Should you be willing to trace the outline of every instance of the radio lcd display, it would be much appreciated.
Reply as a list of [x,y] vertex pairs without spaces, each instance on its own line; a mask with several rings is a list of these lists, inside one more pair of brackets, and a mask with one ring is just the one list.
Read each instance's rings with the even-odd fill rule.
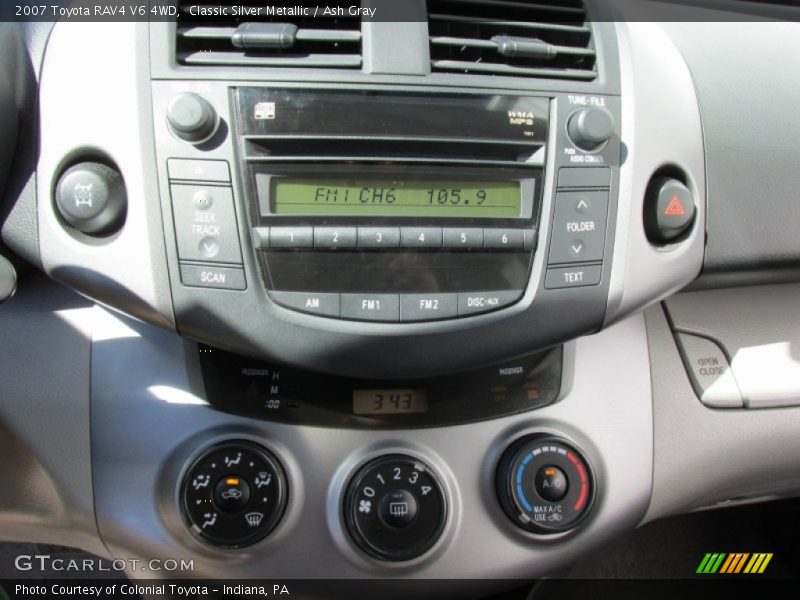
[[277,177],[272,180],[271,197],[272,213],[279,215],[350,216],[380,217],[385,216],[410,217],[519,217],[521,212],[521,193],[519,181],[420,180],[328,179],[306,179]]

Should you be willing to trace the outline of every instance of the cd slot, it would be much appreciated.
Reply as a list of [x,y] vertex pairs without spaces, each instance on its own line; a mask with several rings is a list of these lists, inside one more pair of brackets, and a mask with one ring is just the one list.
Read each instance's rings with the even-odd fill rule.
[[500,140],[493,141],[438,138],[410,138],[319,136],[244,136],[244,155],[246,160],[254,162],[383,162],[492,164],[541,167],[544,161],[544,144],[531,142]]

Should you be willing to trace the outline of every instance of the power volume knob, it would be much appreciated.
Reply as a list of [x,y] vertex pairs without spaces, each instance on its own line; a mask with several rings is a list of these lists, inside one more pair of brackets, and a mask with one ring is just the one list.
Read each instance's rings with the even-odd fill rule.
[[171,101],[167,109],[167,120],[172,131],[178,138],[194,144],[199,144],[208,140],[216,133],[219,123],[219,118],[213,106],[205,99],[197,94],[186,92],[178,95]]
[[587,107],[578,110],[570,116],[567,126],[567,132],[574,145],[586,151],[596,150],[611,138],[614,132],[614,120],[610,112],[603,108],[597,107]]

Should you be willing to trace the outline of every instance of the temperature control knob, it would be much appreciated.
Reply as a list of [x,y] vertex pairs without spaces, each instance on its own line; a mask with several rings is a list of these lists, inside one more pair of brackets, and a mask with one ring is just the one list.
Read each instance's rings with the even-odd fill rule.
[[264,538],[275,526],[282,516],[286,504],[287,488],[284,472],[276,458],[258,445],[244,441],[233,441],[219,444],[209,449],[192,464],[185,476],[181,488],[183,508],[191,530],[196,536],[214,545],[228,547],[240,547],[250,545]]
[[610,139],[614,132],[614,121],[610,112],[600,107],[586,107],[578,110],[570,116],[567,125],[567,132],[574,145],[586,151],[592,151],[597,149]]
[[534,533],[549,534],[570,530],[577,526],[589,513],[594,495],[594,486],[589,465],[580,453],[562,440],[544,435],[528,435],[515,442],[502,456],[496,475],[497,492],[502,506],[507,515],[520,527]]
[[206,99],[195,93],[186,92],[178,95],[171,101],[167,109],[167,118],[170,128],[175,135],[181,139],[194,144],[199,144],[211,138],[217,130],[219,125],[219,118],[214,108]]
[[423,554],[433,546],[438,539],[444,526],[446,514],[446,506],[442,489],[437,480],[425,464],[411,457],[402,455],[390,455],[373,460],[360,469],[348,486],[345,498],[345,519],[349,532],[358,545],[367,553],[382,560],[395,561],[409,560]]

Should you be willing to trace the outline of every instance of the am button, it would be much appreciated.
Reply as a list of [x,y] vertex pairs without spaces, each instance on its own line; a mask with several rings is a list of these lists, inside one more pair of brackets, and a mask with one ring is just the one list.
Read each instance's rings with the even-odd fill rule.
[[340,295],[335,293],[296,292],[282,291],[272,291],[269,295],[275,302],[286,307],[294,309],[303,312],[331,317],[339,317],[340,313]]

